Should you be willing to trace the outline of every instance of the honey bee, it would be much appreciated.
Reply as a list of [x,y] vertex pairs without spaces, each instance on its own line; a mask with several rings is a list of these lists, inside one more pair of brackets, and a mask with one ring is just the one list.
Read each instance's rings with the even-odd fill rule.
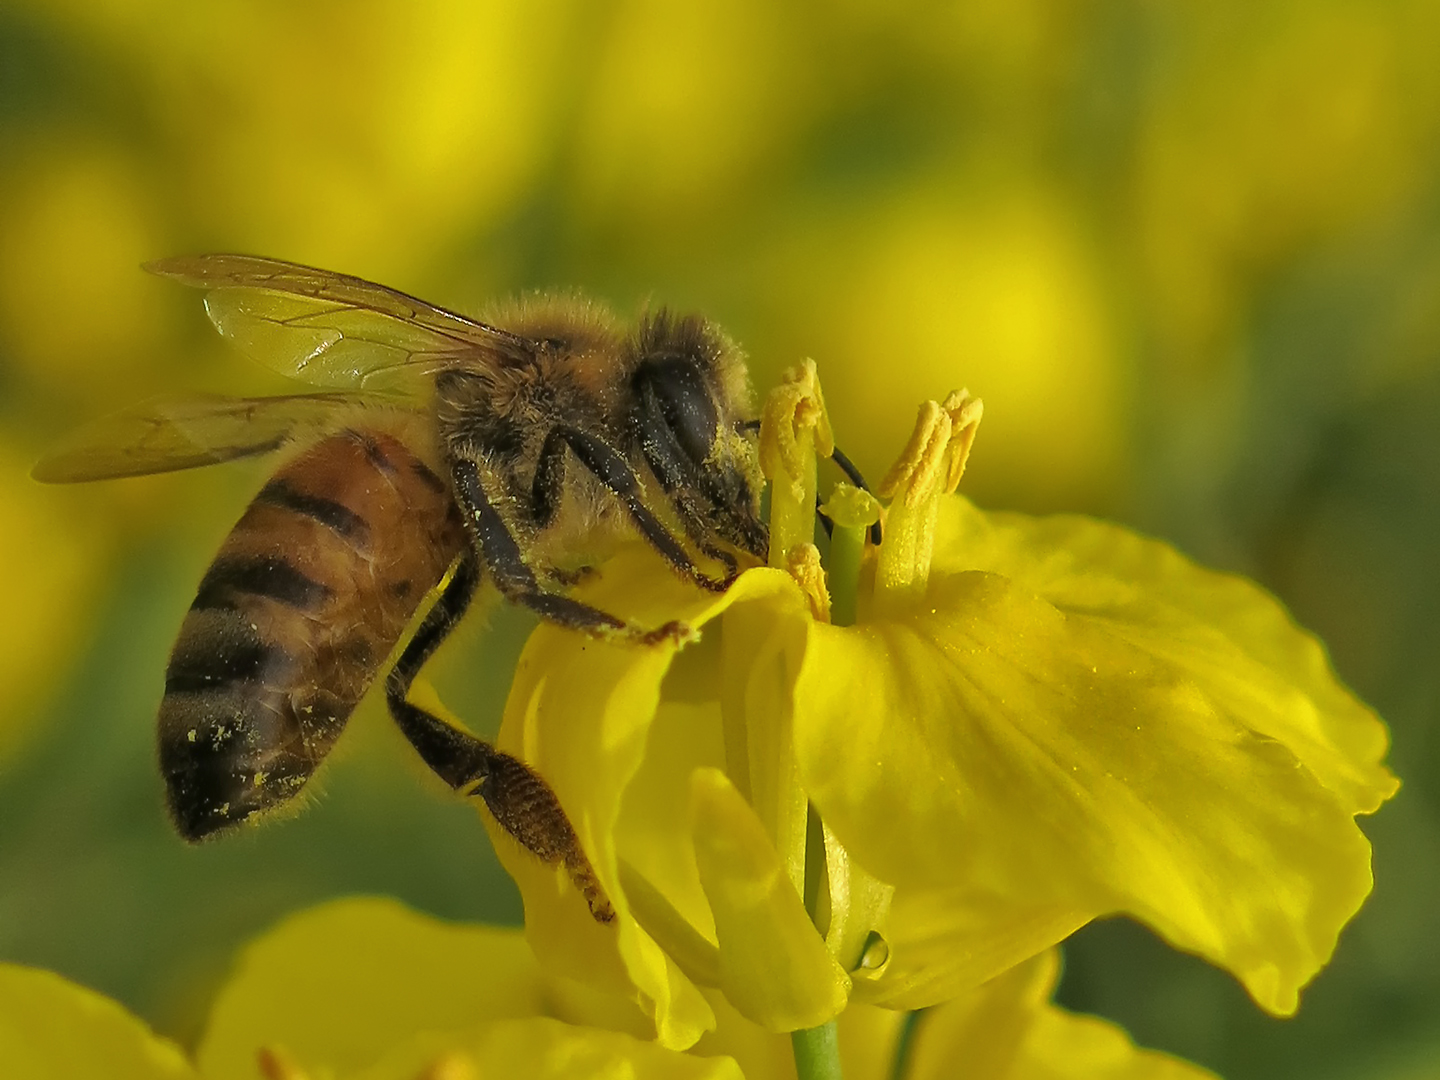
[[200,397],[152,400],[101,420],[35,466],[39,481],[74,482],[164,472],[298,447],[254,497],[201,580],[169,660],[158,718],[158,747],[170,814],[180,835],[195,842],[290,801],[304,788],[428,595],[441,590],[387,674],[383,688],[390,715],[426,764],[456,791],[481,798],[499,825],[543,861],[564,866],[601,922],[614,915],[553,792],[530,766],[408,701],[409,689],[422,666],[461,619],[483,582],[550,622],[598,637],[645,643],[685,636],[684,626],[639,627],[569,596],[565,588],[623,538],[640,536],[682,577],[707,590],[724,590],[744,566],[765,559],[768,533],[759,515],[760,478],[747,372],[740,352],[714,325],[696,316],[647,315],[627,331],[596,306],[578,299],[539,300],[514,308],[503,330],[351,276],[260,257],[220,254],[165,259],[145,269],[206,291],[206,311],[219,332],[265,366],[315,387],[311,392],[260,398]]

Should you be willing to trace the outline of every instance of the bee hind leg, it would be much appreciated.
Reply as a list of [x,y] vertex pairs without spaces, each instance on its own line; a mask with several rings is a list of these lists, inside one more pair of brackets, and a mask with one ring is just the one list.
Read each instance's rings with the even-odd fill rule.
[[409,702],[408,691],[419,670],[463,616],[479,585],[480,571],[474,552],[466,551],[441,596],[406,647],[386,681],[386,703],[398,727],[431,770],[459,793],[479,796],[502,829],[546,864],[564,866],[598,922],[611,922],[615,914],[557,797],[544,779],[523,762]]

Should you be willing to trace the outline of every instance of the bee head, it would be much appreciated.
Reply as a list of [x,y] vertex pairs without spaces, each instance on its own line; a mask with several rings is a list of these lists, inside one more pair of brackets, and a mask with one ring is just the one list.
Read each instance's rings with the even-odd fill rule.
[[636,410],[631,422],[643,454],[692,536],[703,541],[717,540],[763,559],[768,549],[768,533],[759,516],[760,475],[755,441],[748,434],[749,384],[742,354],[716,327],[695,315],[676,319],[663,310],[642,320],[633,345],[635,366],[632,381]]

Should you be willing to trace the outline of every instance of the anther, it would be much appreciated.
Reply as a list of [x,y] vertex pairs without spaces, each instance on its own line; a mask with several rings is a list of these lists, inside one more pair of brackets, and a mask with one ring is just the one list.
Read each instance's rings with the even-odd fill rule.
[[760,455],[762,471],[771,482],[778,484],[782,478],[789,483],[797,501],[803,501],[804,475],[814,465],[807,462],[806,450],[812,450],[821,456],[830,457],[834,451],[834,440],[820,388],[815,361],[808,359],[786,371],[767,399],[761,429]]
[[983,400],[971,398],[967,389],[950,393],[942,407],[951,418],[952,428],[950,462],[946,480],[945,493],[954,493],[963,475],[979,424],[983,416]]
[[891,498],[903,493],[906,506],[914,507],[942,492],[953,493],[962,477],[983,411],[983,401],[970,397],[967,390],[950,393],[943,405],[933,401],[926,402],[920,407],[915,427],[905,449],[879,486],[879,494]]
[[793,546],[786,554],[786,569],[805,595],[813,617],[818,621],[831,622],[831,599],[826,585],[825,574],[818,549],[811,542]]
[[953,492],[961,479],[983,410],[982,403],[963,390],[949,394],[943,405],[932,400],[921,406],[909,443],[878,489],[892,500],[886,519],[887,537],[880,550],[875,593],[883,609],[891,609],[904,598],[922,598],[928,583],[940,495]]
[[834,442],[813,360],[807,360],[786,372],[781,381],[768,395],[763,409],[759,448],[761,469],[771,484],[770,545],[769,565],[783,570],[789,547],[813,540],[817,482],[817,456],[830,456],[834,450]]

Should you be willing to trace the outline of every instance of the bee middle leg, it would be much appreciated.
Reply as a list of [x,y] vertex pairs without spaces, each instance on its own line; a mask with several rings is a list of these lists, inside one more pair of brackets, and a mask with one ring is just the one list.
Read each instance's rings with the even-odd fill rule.
[[409,688],[423,665],[456,626],[471,603],[480,580],[480,567],[473,551],[465,551],[439,600],[429,611],[386,679],[386,702],[394,721],[428,767],[458,792],[481,797],[499,826],[545,863],[564,866],[598,922],[610,922],[615,914],[559,801],[545,780],[520,760],[447,723],[408,701]]

